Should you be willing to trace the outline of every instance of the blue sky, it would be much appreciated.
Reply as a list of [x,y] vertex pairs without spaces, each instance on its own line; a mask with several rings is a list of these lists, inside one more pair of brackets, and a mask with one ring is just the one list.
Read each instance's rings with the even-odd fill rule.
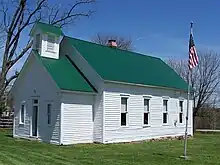
[[220,7],[220,1],[216,0],[209,1],[189,0],[180,1],[172,0],[165,0],[167,1],[157,0],[150,1],[142,0],[98,0],[96,4],[93,6],[96,12],[90,19],[83,19],[74,26],[73,27],[64,29],[65,34],[82,39],[89,40],[98,32],[106,34],[114,34],[132,38],[135,50],[135,51],[160,57],[164,59],[174,55],[177,58],[187,58],[189,30],[190,21],[194,21],[194,39],[198,50],[211,50],[216,52],[220,52],[220,46],[219,42],[220,36],[219,30],[220,26],[220,22],[218,18],[220,14],[219,5]]
[[[194,23],[194,38],[197,49],[207,51],[211,50],[220,54],[220,46],[219,42],[220,38],[220,21],[218,17],[220,14],[219,5],[220,7],[220,1],[216,0],[207,1],[191,0],[178,1],[174,0],[129,0],[97,0],[97,2],[91,6],[96,12],[89,18],[84,18],[78,21],[72,26],[63,29],[65,34],[74,37],[86,40],[91,40],[92,37],[98,33],[118,35],[133,39],[134,51],[153,56],[159,57],[165,60],[171,57],[179,59],[188,59],[188,54],[189,27],[192,20]],[[25,56],[14,68],[20,69],[26,57]],[[48,0],[55,5],[63,5],[60,0]],[[65,0],[66,5],[71,4],[73,0]]]

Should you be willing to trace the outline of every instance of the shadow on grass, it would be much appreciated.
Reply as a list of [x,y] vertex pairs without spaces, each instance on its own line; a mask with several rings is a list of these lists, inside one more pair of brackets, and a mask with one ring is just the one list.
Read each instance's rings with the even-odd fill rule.
[[11,134],[6,134],[5,136],[8,138],[13,138],[13,135]]
[[4,128],[0,128],[0,132],[4,133],[3,134],[3,136],[10,138],[13,138],[12,132],[14,131],[11,129]]
[[173,155],[165,153],[161,153],[157,152],[159,153],[152,153],[153,156],[157,156],[158,157],[159,156],[165,158],[180,159],[178,160],[184,159],[180,157],[183,155],[176,156],[178,155]]

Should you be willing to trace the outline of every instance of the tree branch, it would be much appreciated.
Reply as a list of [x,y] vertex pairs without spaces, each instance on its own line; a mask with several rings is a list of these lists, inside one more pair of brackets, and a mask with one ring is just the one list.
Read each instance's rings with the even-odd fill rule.
[[[62,3],[61,7],[55,8],[49,12],[48,12],[51,6],[46,4],[47,0],[37,0],[36,6],[31,5],[34,3],[27,3],[30,1],[25,0],[5,1],[3,0],[1,6],[2,4],[2,11],[0,8],[0,12],[2,12],[2,22],[0,22],[0,33],[3,28],[3,31],[1,32],[5,34],[4,39],[4,43],[2,47],[0,45],[0,48],[4,47],[3,53],[3,57],[1,65],[0,80],[0,102],[1,100],[1,96],[4,94],[5,88],[16,76],[11,77],[7,80],[9,70],[29,51],[33,43],[29,41],[26,46],[24,46],[20,53],[17,54],[18,51],[20,38],[22,34],[26,35],[26,30],[29,30],[28,26],[35,23],[40,20],[47,20],[48,16],[43,13],[49,13],[49,23],[58,25],[63,26],[72,23],[76,19],[82,16],[90,16],[92,13],[92,11],[88,10],[84,12],[80,11],[78,7],[84,4],[88,4],[96,1],[94,0],[80,0],[70,6],[69,10],[65,10]],[[43,8],[47,5],[49,8]],[[1,36],[0,40],[2,40]]]
[[132,40],[128,38],[118,36],[112,35],[113,36],[107,35],[103,35],[99,33],[97,34],[96,35],[96,36],[91,39],[94,42],[98,44],[105,45],[109,42],[107,41],[112,39],[116,40],[117,46],[117,48],[124,50],[131,50],[133,49],[132,44]]
[[[193,87],[195,87],[196,91],[193,99],[195,103],[194,114],[196,114],[200,108],[204,106],[211,99],[214,92],[218,90],[220,82],[220,71],[219,73],[220,67],[220,60],[218,55],[212,52],[198,52],[199,58],[199,65],[195,68],[193,70],[191,79],[191,83]],[[171,60],[167,62],[177,73],[185,79],[188,77],[184,75],[185,71],[183,71],[188,69],[187,65],[187,61],[183,64],[178,61]]]
[[[11,50],[9,55],[8,60],[11,61],[11,60],[14,55],[15,51],[17,48],[20,36],[20,32],[17,36],[17,37],[13,46]],[[24,17],[24,11],[22,8],[21,12],[22,11],[20,16],[19,17],[20,20],[18,26],[18,32],[20,30]]]
[[16,9],[18,9],[18,13],[15,14],[17,15],[14,15],[11,25],[9,29],[9,33],[13,34],[15,29],[16,28],[19,21],[20,20],[22,19],[23,22],[23,18],[20,17],[23,17],[26,4],[26,0],[21,0],[18,8]]
[[10,71],[10,69],[19,59],[23,57],[26,52],[32,47],[33,42],[31,41],[29,41],[29,42],[26,46],[20,53],[16,58],[10,61],[9,60],[7,64],[8,66],[7,72],[9,69]]
[[1,3],[2,9],[0,10],[3,14],[3,21],[4,29],[7,33],[8,29],[7,28],[8,26],[6,22],[7,22],[7,14],[8,8],[9,7],[5,6],[5,3],[4,5],[2,1]]
[[36,14],[36,12],[40,10],[42,5],[46,0],[41,0],[33,12],[31,13],[30,14],[27,19],[25,23],[23,25],[17,32],[15,36],[10,43],[9,46],[10,47],[13,45],[16,40],[16,39],[20,34],[20,33],[23,29],[29,25],[30,25],[30,21],[32,17]]
[[7,79],[5,84],[5,88],[7,88],[7,87],[12,81],[18,77],[19,73],[17,71],[14,75]]
[[[66,21],[66,20],[74,18],[76,19],[76,17],[83,16],[87,16],[87,17],[91,15],[94,12],[90,11],[86,13],[79,13],[73,14],[74,9],[79,6],[83,4],[89,4],[95,2],[95,0],[82,0],[80,1],[75,3],[68,11],[68,12],[63,14],[60,19],[55,20],[56,16],[51,23],[53,25],[60,25],[60,27],[61,27],[66,24],[68,23],[64,21]],[[57,14],[54,15],[57,16],[59,11],[58,12],[59,8],[56,12]],[[71,20],[70,21],[71,23]]]

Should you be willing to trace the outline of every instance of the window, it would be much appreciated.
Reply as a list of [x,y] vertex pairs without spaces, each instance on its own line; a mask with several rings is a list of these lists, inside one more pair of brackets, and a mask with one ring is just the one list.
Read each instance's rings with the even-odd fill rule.
[[54,52],[55,48],[55,36],[51,35],[48,35],[47,40],[47,51]]
[[149,101],[151,100],[147,99],[144,99],[144,125],[148,125],[149,123]]
[[38,104],[38,99],[33,99],[33,104]]
[[183,123],[183,101],[179,101],[179,112],[180,110],[179,115],[179,123]]
[[121,97],[121,126],[126,126],[128,121],[128,120],[127,117],[128,119],[127,106],[127,99],[129,99],[125,97]]
[[167,124],[168,122],[168,100],[163,100],[163,124]]
[[51,104],[47,104],[47,122],[49,126],[51,123],[51,109],[52,105]]
[[25,103],[21,104],[20,113],[20,124],[24,124],[25,118],[25,104],[23,104]]
[[40,48],[40,34],[36,34],[36,41],[35,46],[37,51],[38,50],[39,52]]

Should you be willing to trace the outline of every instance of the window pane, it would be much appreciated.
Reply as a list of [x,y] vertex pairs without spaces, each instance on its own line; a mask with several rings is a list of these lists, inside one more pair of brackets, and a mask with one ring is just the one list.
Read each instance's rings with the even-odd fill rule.
[[181,112],[183,112],[183,101],[179,101],[179,107]]
[[149,110],[149,99],[144,99],[144,111],[148,112]]
[[33,102],[33,104],[38,104],[38,100],[36,99],[34,99]]
[[123,113],[127,112],[127,98],[121,98],[121,112]]
[[48,120],[48,124],[51,124],[51,104],[47,104],[47,112]]
[[121,104],[122,104],[126,105],[127,103],[127,98],[123,98],[122,96],[121,100]]
[[144,123],[145,125],[149,124],[148,118],[149,114],[148,113],[144,113]]
[[167,103],[168,101],[167,100],[163,100],[163,110],[166,111],[167,111]]
[[121,105],[121,112],[124,113],[126,112],[126,105],[122,104]]
[[126,113],[121,113],[121,126],[126,126]]
[[179,122],[182,123],[183,123],[183,113],[179,113]]
[[22,105],[21,108],[21,123],[24,123],[24,105]]
[[163,123],[167,123],[167,113],[163,113]]

